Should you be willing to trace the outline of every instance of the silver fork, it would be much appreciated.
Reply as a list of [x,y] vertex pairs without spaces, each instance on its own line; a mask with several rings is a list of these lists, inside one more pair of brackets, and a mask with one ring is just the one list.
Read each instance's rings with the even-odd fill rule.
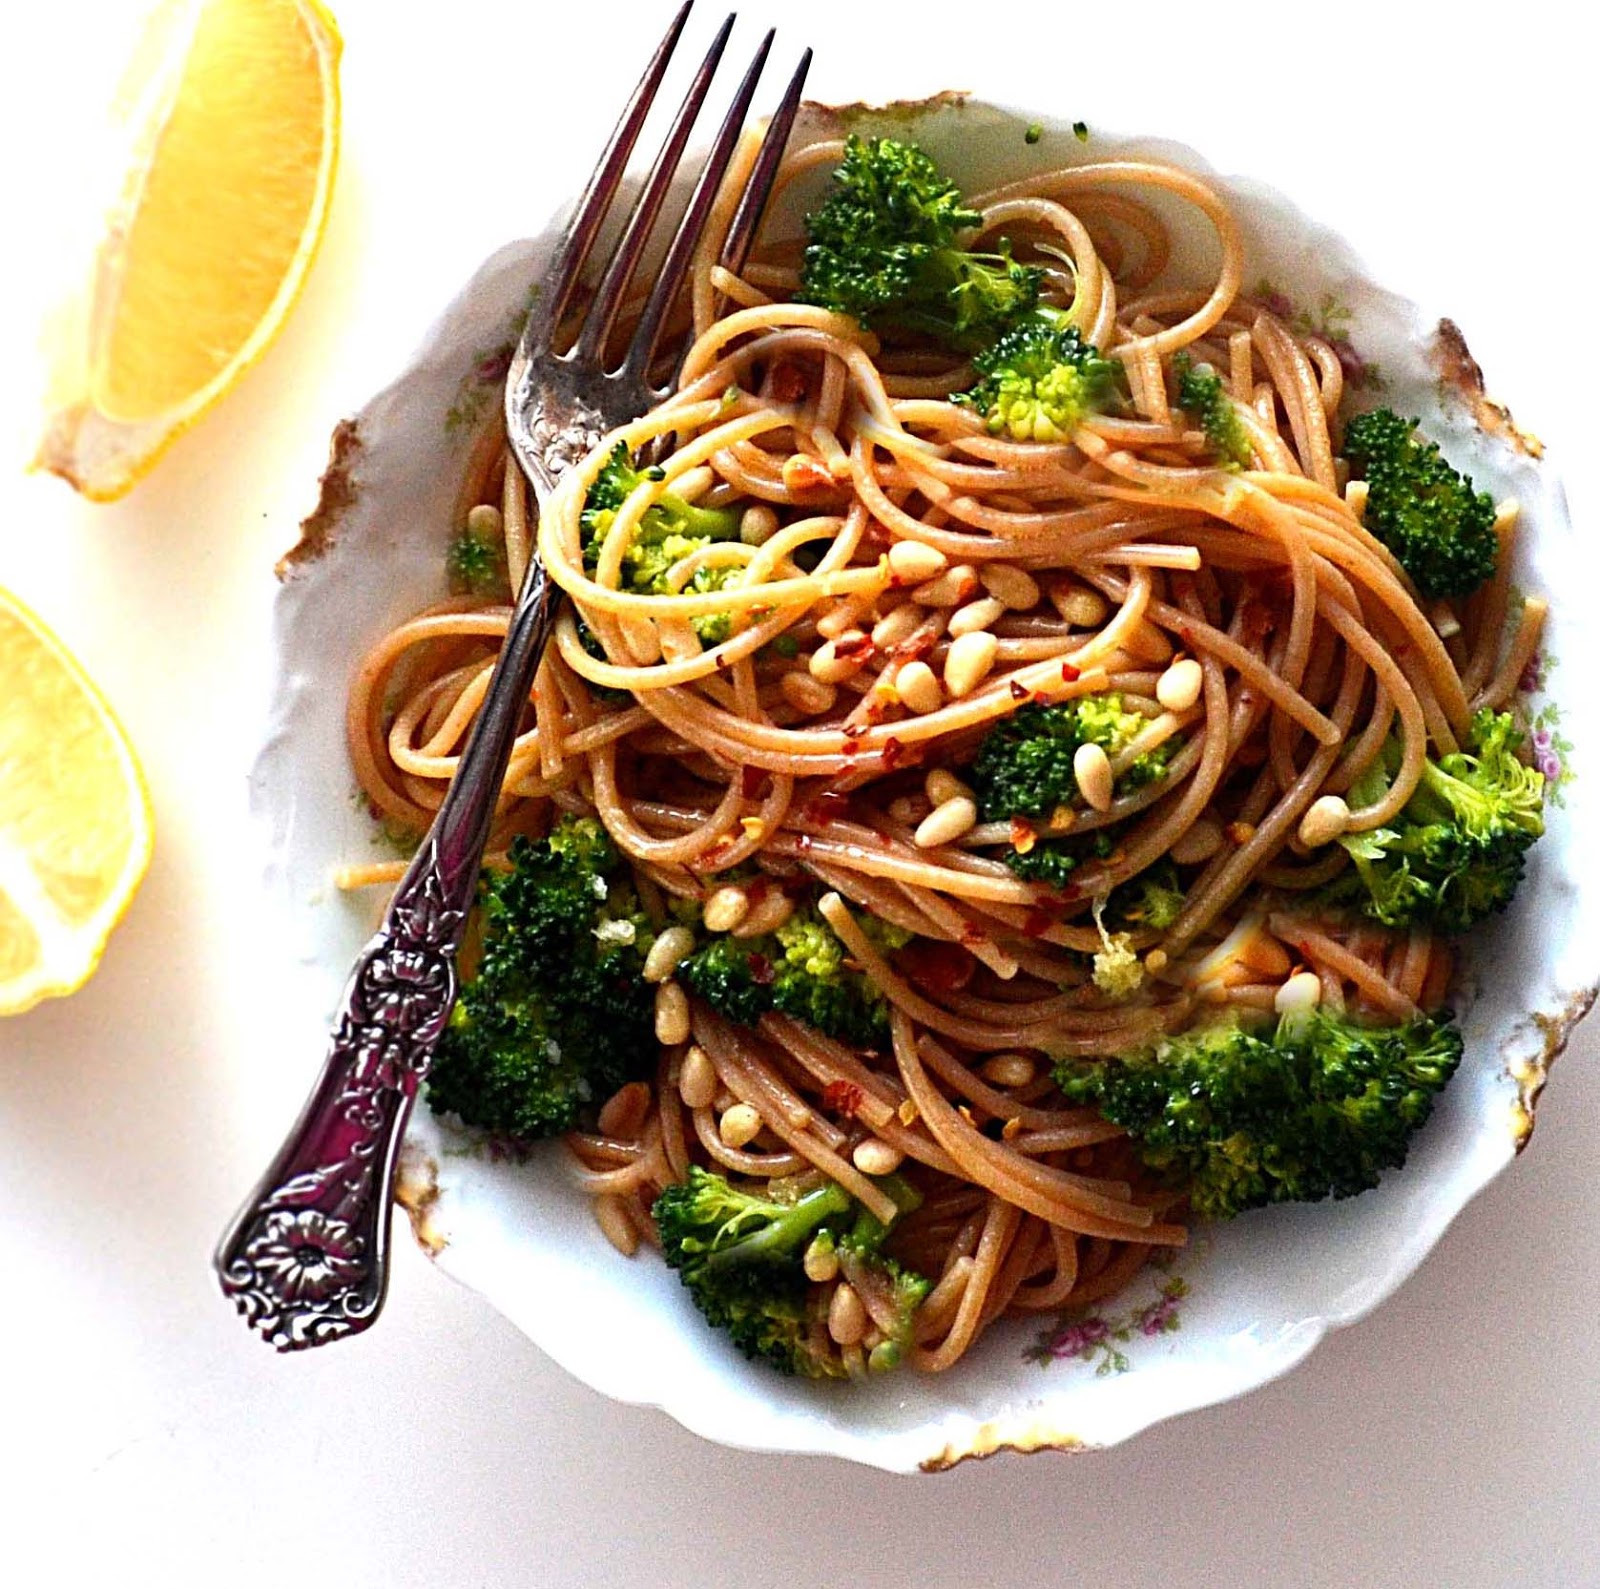
[[[393,1172],[405,1124],[457,995],[455,962],[512,742],[555,616],[558,594],[535,552],[529,564],[477,724],[430,831],[394,895],[382,924],[351,970],[324,1067],[292,1131],[220,1242],[215,1261],[222,1287],[248,1323],[281,1351],[317,1346],[369,1328],[382,1308],[387,1286]],[[685,0],[643,75],[572,217],[523,331],[506,386],[506,427],[518,461],[542,507],[565,468],[591,450],[606,431],[641,415],[671,388],[651,381],[657,342],[725,175],[773,39],[766,33],[714,140],[619,368],[605,368],[605,348],[722,56],[735,17],[725,20],[684,99],[568,351],[557,352],[555,336],[577,304],[577,285],[688,17],[692,0]],[[737,270],[753,238],[794,119],[811,55],[807,50],[771,120],[733,221],[721,261]]]

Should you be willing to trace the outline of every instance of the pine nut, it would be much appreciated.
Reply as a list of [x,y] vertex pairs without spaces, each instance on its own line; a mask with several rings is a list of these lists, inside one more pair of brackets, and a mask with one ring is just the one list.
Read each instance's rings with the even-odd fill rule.
[[1109,610],[1106,600],[1098,591],[1068,584],[1052,588],[1049,598],[1063,620],[1074,627],[1092,629],[1103,623]]
[[949,566],[946,556],[935,548],[914,540],[899,540],[890,547],[888,558],[890,571],[897,581],[907,584],[920,584],[942,573]]
[[841,1282],[833,1292],[828,1315],[828,1329],[831,1337],[839,1346],[853,1346],[859,1344],[867,1329],[868,1315],[857,1293],[848,1283]]
[[932,669],[925,661],[918,659],[907,664],[896,673],[894,683],[901,702],[914,713],[922,715],[935,711],[942,705],[943,697],[939,681]]
[[594,1199],[593,1210],[597,1224],[612,1246],[625,1256],[632,1257],[638,1249],[639,1237],[625,1206],[621,1199],[610,1195],[604,1195]]
[[707,1052],[698,1044],[690,1045],[684,1058],[679,1077],[679,1095],[686,1108],[699,1109],[709,1107],[715,1099],[718,1083],[714,1067]]
[[949,621],[948,632],[954,637],[989,629],[1007,610],[1003,603],[992,597],[966,603],[956,611]]
[[1015,611],[1026,611],[1036,606],[1040,599],[1040,590],[1036,581],[1024,570],[1004,563],[989,563],[980,568],[980,579],[985,589],[1008,609]]
[[1309,849],[1319,848],[1340,837],[1348,827],[1350,812],[1347,802],[1339,795],[1325,795],[1313,802],[1301,820],[1298,831],[1300,842]]
[[650,984],[661,983],[671,976],[681,962],[694,948],[694,934],[687,926],[676,925],[666,929],[656,938],[646,956],[642,971],[643,979]]
[[690,1034],[690,1015],[687,994],[680,984],[670,980],[659,984],[655,998],[654,1019],[657,1042],[669,1046],[685,1042]]
[[492,539],[499,536],[503,530],[502,510],[490,504],[478,504],[471,508],[466,517],[465,527],[468,533],[479,539]]
[[904,1159],[904,1154],[892,1145],[877,1138],[870,1137],[857,1144],[852,1153],[852,1162],[863,1174],[875,1176],[889,1175],[899,1168]]
[[1079,790],[1087,804],[1096,811],[1104,812],[1112,806],[1114,795],[1114,783],[1110,761],[1102,746],[1092,743],[1079,745],[1074,755],[1074,774]]
[[961,564],[949,568],[936,578],[914,587],[912,597],[926,607],[953,608],[965,601],[979,588],[977,572],[971,565]]
[[635,1139],[649,1112],[651,1097],[649,1086],[640,1080],[626,1084],[610,1097],[598,1112],[597,1124],[602,1135],[624,1139]]
[[780,690],[790,705],[806,715],[819,715],[833,709],[838,693],[832,684],[823,683],[809,673],[793,669],[784,674],[780,682]]
[[998,652],[998,641],[990,631],[980,631],[957,637],[950,645],[944,662],[944,683],[950,694],[957,698],[966,696],[981,683],[992,667]]
[[1165,634],[1147,621],[1142,620],[1127,633],[1123,643],[1126,650],[1138,660],[1154,663],[1165,663],[1172,657],[1174,648]]
[[[827,641],[812,654],[808,665],[811,676],[822,683],[837,684],[852,676],[867,661],[868,649],[859,644],[865,637],[858,631],[847,631],[846,634]],[[844,655],[838,654],[841,647],[846,651]]]
[[732,931],[734,938],[749,938],[773,932],[785,924],[793,913],[793,901],[780,889],[770,889],[752,904],[743,919]]
[[718,1133],[722,1142],[731,1148],[742,1149],[755,1140],[763,1127],[758,1109],[748,1103],[740,1102],[733,1105],[724,1112],[718,1122]]
[[1287,978],[1278,989],[1274,999],[1274,1011],[1280,1015],[1296,1015],[1308,1013],[1321,1003],[1321,979],[1315,972],[1301,971]]
[[936,806],[958,797],[973,798],[973,790],[948,769],[936,768],[928,773],[924,781],[924,790],[930,802]]
[[1194,706],[1199,698],[1203,683],[1203,673],[1200,662],[1192,658],[1183,658],[1172,663],[1158,679],[1156,687],[1156,699],[1163,709],[1172,712],[1183,712]]
[[1037,1072],[1035,1061],[1029,1055],[1018,1053],[1004,1053],[995,1055],[982,1066],[979,1073],[985,1079],[997,1086],[1006,1087],[1025,1087],[1034,1080]]
[[1170,847],[1171,858],[1180,865],[1192,865],[1204,863],[1219,851],[1223,843],[1223,836],[1220,826],[1209,819],[1201,817]]
[[807,1248],[803,1258],[803,1269],[808,1279],[817,1283],[827,1283],[835,1279],[839,1271],[839,1262],[835,1244],[830,1237],[820,1236],[813,1239]]
[[919,824],[914,833],[914,843],[921,848],[938,847],[952,842],[970,830],[977,822],[977,807],[971,798],[960,796],[941,803]]
[[870,632],[873,646],[881,651],[889,651],[906,641],[922,622],[926,615],[925,610],[913,601],[906,601],[878,621]]
[[767,504],[757,503],[746,508],[740,518],[740,541],[751,546],[761,546],[778,530],[779,522],[776,512]]
[[704,902],[702,913],[704,924],[707,930],[713,932],[730,932],[742,922],[750,907],[749,895],[741,888],[733,884],[715,890]]

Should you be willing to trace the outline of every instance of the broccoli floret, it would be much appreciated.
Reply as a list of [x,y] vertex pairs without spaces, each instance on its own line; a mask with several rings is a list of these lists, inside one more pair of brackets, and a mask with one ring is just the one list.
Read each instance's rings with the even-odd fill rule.
[[[888,1035],[888,1006],[881,992],[864,972],[847,965],[847,949],[812,906],[801,906],[775,932],[740,938],[717,934],[680,963],[677,974],[684,984],[727,1018],[743,1025],[753,1025],[770,1009],[786,1014],[841,1042],[863,1048],[882,1046]],[[888,924],[864,917],[863,926],[885,950],[902,947],[912,935]]]
[[1014,261],[1006,249],[976,255],[961,248],[959,237],[982,222],[980,213],[966,206],[958,187],[943,176],[929,156],[917,146],[887,138],[866,140],[850,135],[828,198],[806,218],[809,242],[804,255],[800,300],[853,316],[873,329],[927,334],[959,348],[980,348],[1036,303],[1042,272]]
[[1108,921],[1119,927],[1145,928],[1163,931],[1175,921],[1181,913],[1185,898],[1175,864],[1167,858],[1113,889],[1107,901],[1105,914]]
[[451,542],[446,555],[446,572],[450,590],[455,594],[479,596],[504,595],[508,593],[508,575],[503,545],[476,533],[469,527]]
[[1092,956],[1092,979],[1095,987],[1109,998],[1120,1001],[1132,997],[1141,987],[1144,977],[1144,968],[1132,944],[1131,935],[1126,932],[1111,933],[1104,923],[1106,900],[1095,900],[1092,911],[1093,919],[1103,947]]
[[512,846],[510,871],[484,880],[481,902],[484,941],[475,971],[466,978],[426,1083],[433,1110],[458,1115],[465,1123],[525,1140],[540,1139],[572,1128],[584,1111],[627,1081],[648,1074],[654,1062],[653,991],[642,979],[642,964],[654,937],[634,895],[631,875],[598,821],[568,817],[539,844],[520,837]]
[[1220,377],[1209,366],[1193,364],[1187,355],[1180,354],[1173,363],[1178,376],[1177,405],[1200,425],[1212,453],[1218,462],[1231,469],[1246,469],[1253,460],[1253,451],[1248,434]]
[[[1330,885],[1325,896],[1331,903],[1355,903],[1367,915],[1393,928],[1426,922],[1446,932],[1461,932],[1509,903],[1522,877],[1526,851],[1543,832],[1544,776],[1516,758],[1521,739],[1512,716],[1484,710],[1474,717],[1467,751],[1425,761],[1420,785],[1391,826],[1343,835],[1339,841],[1354,859],[1354,871]],[[1401,761],[1401,743],[1391,740],[1382,754],[1351,790],[1351,804],[1366,805],[1380,798]]]
[[1038,882],[1059,890],[1069,888],[1072,874],[1088,859],[1108,859],[1115,847],[1115,829],[1101,828],[1084,835],[1055,838],[1038,838],[1024,851],[1009,846],[1001,856],[1010,869],[1024,880]]
[[[712,542],[738,539],[741,515],[736,508],[709,508],[690,503],[668,491],[645,511],[622,561],[622,587],[643,594],[670,594],[668,576],[675,564]],[[598,564],[600,550],[622,504],[643,481],[662,478],[660,470],[642,471],[636,468],[625,444],[619,441],[588,491],[580,520],[585,564],[592,571]],[[689,592],[715,591],[737,584],[744,571],[738,565],[700,568],[684,587]],[[691,625],[707,645],[727,639],[732,621],[727,613],[712,613],[691,618]]]
[[1441,456],[1437,445],[1417,437],[1415,420],[1405,419],[1385,408],[1353,418],[1345,434],[1344,454],[1356,476],[1367,481],[1368,493],[1364,517],[1365,526],[1393,553],[1420,592],[1427,597],[1462,597],[1494,575],[1500,547],[1494,527],[1496,508],[1491,495],[1479,491]]
[[1085,418],[1106,408],[1117,394],[1120,365],[1102,357],[1058,311],[1037,310],[973,360],[982,379],[968,391],[952,399],[983,413],[990,434],[1043,442],[1067,442]]
[[[709,1323],[726,1331],[740,1351],[783,1372],[814,1378],[838,1378],[846,1375],[845,1363],[826,1332],[824,1288],[807,1280],[804,1268],[805,1251],[816,1242],[836,1250],[841,1274],[858,1286],[886,1288],[895,1308],[896,1325],[870,1353],[867,1366],[874,1371],[896,1367],[909,1343],[914,1312],[928,1291],[928,1282],[878,1252],[887,1230],[831,1181],[788,1202],[732,1184],[724,1177],[693,1165],[686,1179],[663,1190],[653,1208],[666,1258]],[[902,1210],[915,1206],[916,1196],[903,1182],[891,1177],[883,1184]]]
[[1144,1161],[1186,1192],[1197,1215],[1220,1219],[1267,1204],[1353,1196],[1376,1185],[1384,1171],[1404,1164],[1409,1142],[1459,1064],[1462,1038],[1448,1018],[1419,1018],[1395,1027],[1364,1027],[1320,1009],[1315,1014],[1286,1017],[1264,1036],[1230,1023],[1186,1032],[1121,1060],[1084,1066],[1068,1060],[1057,1068],[1057,1082],[1069,1102],[1090,1105],[1131,1134]]
[[[1070,805],[1079,794],[1072,761],[1081,744],[1096,743],[1114,757],[1147,725],[1144,716],[1123,709],[1121,696],[1115,692],[1081,697],[1058,705],[1026,705],[988,731],[971,770],[983,821],[999,821],[1014,816],[1047,816],[1059,806]],[[1162,777],[1173,746],[1171,739],[1135,760],[1117,779],[1118,791],[1124,793]]]

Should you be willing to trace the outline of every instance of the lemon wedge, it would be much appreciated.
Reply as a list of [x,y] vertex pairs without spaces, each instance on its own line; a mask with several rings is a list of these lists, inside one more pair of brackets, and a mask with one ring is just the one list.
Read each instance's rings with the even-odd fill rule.
[[338,153],[340,36],[331,17],[316,0],[168,0],[151,25],[158,42],[136,161],[122,203],[101,247],[81,334],[58,358],[49,425],[36,461],[97,501],[118,498],[149,470],[169,445],[227,392],[273,340],[297,298],[323,232]]
[[16,599],[0,588],[0,726],[0,1015],[21,1012],[47,996],[66,994],[81,986],[95,969],[110,933],[129,904],[150,862],[153,828],[148,794],[134,753],[106,702],[61,643]]

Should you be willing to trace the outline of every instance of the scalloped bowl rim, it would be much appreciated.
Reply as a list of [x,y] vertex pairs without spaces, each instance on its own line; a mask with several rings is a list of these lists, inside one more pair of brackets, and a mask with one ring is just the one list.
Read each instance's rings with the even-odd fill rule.
[[[592,1318],[497,1284],[504,1248],[475,1238],[500,1218],[464,1179],[457,1192],[448,1168],[463,1151],[460,1138],[419,1109],[402,1158],[400,1194],[422,1247],[445,1271],[479,1292],[566,1370],[616,1401],[658,1408],[702,1436],[739,1449],[839,1456],[889,1470],[936,1469],[1003,1450],[1087,1450],[1112,1445],[1168,1417],[1243,1394],[1283,1374],[1305,1358],[1330,1329],[1352,1324],[1391,1295],[1418,1266],[1462,1209],[1525,1146],[1547,1069],[1595,998],[1600,954],[1574,954],[1570,945],[1589,934],[1568,931],[1563,973],[1541,1008],[1495,1029],[1499,1068],[1480,1054],[1473,1096],[1506,1105],[1502,1144],[1480,1126],[1466,1160],[1450,1161],[1405,1204],[1411,1222],[1381,1262],[1321,1308],[1230,1356],[1225,1331],[1220,1362],[1208,1364],[1169,1354],[1109,1383],[1139,1378],[1141,1389],[1112,1412],[1057,1380],[1026,1383],[984,1411],[951,1407],[909,1423],[892,1415],[904,1398],[885,1388],[849,1406],[886,1416],[836,1419],[837,1400],[826,1395],[782,1405],[773,1377],[716,1356],[704,1373],[648,1379],[626,1353],[599,1352]],[[526,271],[530,249],[549,245],[549,233],[536,244],[508,244],[481,267],[395,379],[336,433],[333,459],[301,547],[285,561],[273,619],[277,682],[268,733],[251,774],[251,810],[268,855],[267,882],[285,928],[332,997],[348,963],[337,955],[354,942],[349,923],[322,942],[328,910],[309,902],[292,858],[306,834],[294,793],[296,747],[314,706],[297,648],[314,628],[318,561],[338,546],[345,519],[363,512],[365,439],[404,416],[418,385],[461,359],[446,331],[471,314],[489,282],[504,296],[507,272]],[[1095,133],[1095,148],[1156,154],[1210,179],[1252,217],[1290,225],[1415,334],[1427,323],[1413,303],[1383,289],[1347,242],[1311,219],[1282,193],[1249,179],[1221,176],[1187,144]],[[966,96],[945,95],[871,110],[853,106],[842,114],[898,124],[915,119],[925,140],[994,132],[1039,123],[1056,138],[1071,135],[1067,123]],[[1539,492],[1537,550],[1556,563],[1575,550],[1562,489],[1549,469],[1484,436],[1482,445],[1502,448],[1501,473],[1527,479]],[[1583,901],[1569,869],[1556,875],[1554,831],[1541,845],[1540,889],[1582,921]],[[1502,951],[1519,946],[1526,899],[1500,937]],[[392,490],[423,485],[388,458]],[[1562,845],[1582,848],[1581,825],[1570,812]],[[1281,1211],[1254,1216],[1260,1230]],[[1086,1419],[1078,1402],[1099,1409]]]

